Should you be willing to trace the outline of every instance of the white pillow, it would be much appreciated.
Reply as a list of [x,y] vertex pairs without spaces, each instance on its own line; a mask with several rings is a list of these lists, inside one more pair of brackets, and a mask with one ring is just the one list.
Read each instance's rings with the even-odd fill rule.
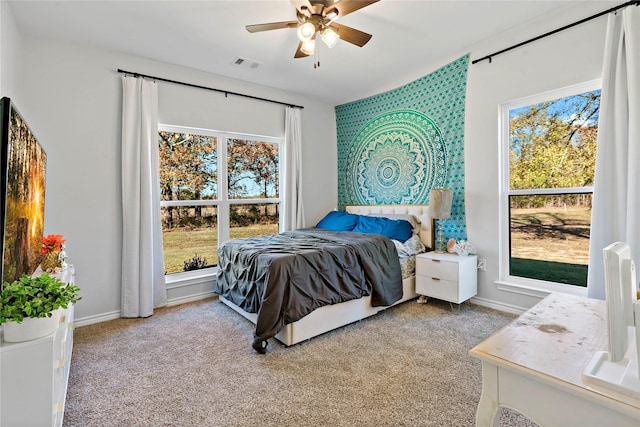
[[403,243],[397,240],[392,240],[397,250],[399,257],[413,256],[426,251],[426,247],[422,243],[418,235],[414,235]]

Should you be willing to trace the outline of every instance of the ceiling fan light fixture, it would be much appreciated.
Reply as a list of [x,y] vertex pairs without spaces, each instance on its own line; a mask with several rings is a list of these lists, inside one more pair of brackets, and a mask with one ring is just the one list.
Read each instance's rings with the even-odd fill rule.
[[322,40],[330,49],[339,41],[343,41],[359,47],[363,47],[371,39],[372,35],[354,28],[334,22],[335,20],[375,3],[381,0],[290,0],[295,9],[296,20],[249,25],[245,27],[251,33],[282,29],[296,29],[298,41],[293,58],[302,58],[311,55],[315,55],[314,68],[319,65],[319,53],[320,45],[316,46],[316,40]]
[[336,32],[332,29],[328,27],[321,32],[323,42],[330,48],[334,47],[340,38],[337,32]]
[[309,40],[312,39],[316,32],[316,28],[314,24],[308,21],[298,27],[297,33],[299,40],[304,42]]
[[325,18],[331,21],[335,20],[338,17],[339,13],[338,9],[336,7],[332,7],[325,15]]
[[313,54],[315,50],[315,38],[311,38],[311,39],[303,41],[301,47],[300,46],[300,51],[307,55],[313,55]]

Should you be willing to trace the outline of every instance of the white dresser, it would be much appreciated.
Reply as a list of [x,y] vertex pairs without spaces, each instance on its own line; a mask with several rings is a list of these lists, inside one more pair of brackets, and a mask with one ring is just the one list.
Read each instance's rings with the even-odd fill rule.
[[447,301],[451,303],[460,304],[477,294],[477,259],[476,255],[460,256],[456,254],[430,252],[417,255],[416,260],[416,293],[422,295]]
[[[70,306],[67,310],[63,310],[58,328],[55,333],[32,341],[12,343],[0,339],[0,427],[27,427],[61,426],[62,424],[73,343],[73,317],[74,307]],[[75,283],[75,270],[71,267],[56,276],[66,283]]]
[[500,426],[499,407],[510,408],[527,416],[541,426],[584,427],[640,427],[640,398],[584,381],[583,372],[595,353],[607,348],[607,310],[605,301],[566,294],[552,293],[507,326],[472,349],[469,354],[482,362],[482,392],[476,416],[476,427]]

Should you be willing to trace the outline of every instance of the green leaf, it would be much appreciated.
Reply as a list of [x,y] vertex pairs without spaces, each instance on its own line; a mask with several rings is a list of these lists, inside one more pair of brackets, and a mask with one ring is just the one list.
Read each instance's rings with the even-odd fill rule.
[[21,322],[26,317],[36,318],[41,317],[51,317],[53,311],[61,307],[68,308],[68,304],[74,304],[80,300],[80,288],[74,285],[64,283],[57,278],[45,273],[40,276],[30,277],[25,275],[12,283],[5,282],[0,293],[0,324],[10,321]]

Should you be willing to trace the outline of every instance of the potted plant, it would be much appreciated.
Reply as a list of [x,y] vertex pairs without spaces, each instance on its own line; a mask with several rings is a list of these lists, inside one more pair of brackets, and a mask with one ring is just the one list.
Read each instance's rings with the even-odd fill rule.
[[49,274],[45,273],[39,276],[30,276],[25,275],[12,283],[5,282],[0,293],[0,324],[4,324],[4,340],[10,342],[26,341],[48,335],[57,329],[62,309],[67,309],[70,304],[74,304],[81,299],[79,295],[80,288],[74,285],[65,283]]

